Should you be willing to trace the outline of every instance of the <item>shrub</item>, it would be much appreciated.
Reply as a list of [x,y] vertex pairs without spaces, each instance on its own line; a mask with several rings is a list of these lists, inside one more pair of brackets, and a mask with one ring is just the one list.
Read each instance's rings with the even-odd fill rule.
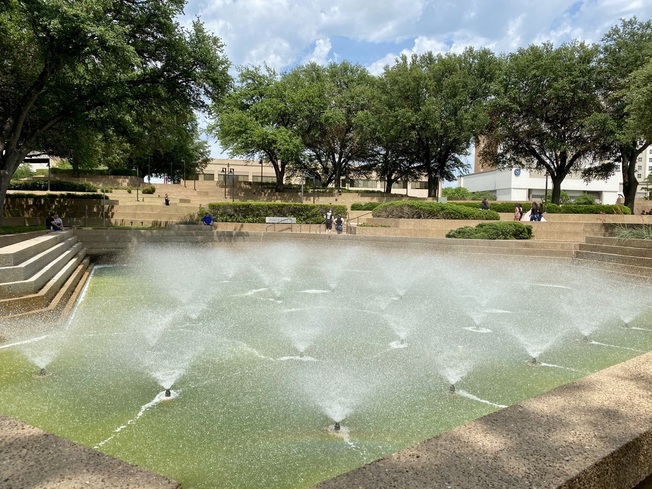
[[627,207],[621,204],[609,205],[582,205],[570,204],[558,205],[550,203],[545,206],[545,212],[551,213],[574,214],[614,214],[627,215],[631,214],[631,210]]
[[499,214],[494,211],[490,210],[473,209],[462,205],[454,204],[418,201],[396,201],[379,205],[372,213],[374,218],[392,218],[415,219],[457,219],[480,220],[500,220]]
[[148,185],[141,187],[141,192],[144,194],[154,194],[156,190],[156,187],[153,185]]
[[615,233],[616,237],[627,239],[642,239],[647,240],[652,239],[652,225],[644,225],[620,225],[616,228]]
[[518,222],[510,222],[504,221],[502,222],[481,223],[474,227],[467,226],[449,231],[446,236],[447,238],[470,239],[488,239],[495,240],[518,239],[520,240],[532,238],[532,226]]
[[573,204],[576,205],[594,205],[595,201],[594,197],[587,193],[582,193],[573,200]]
[[225,203],[208,203],[208,211],[216,221],[221,222],[264,223],[267,216],[288,217],[295,217],[297,223],[309,223],[318,224],[324,222],[324,215],[328,209],[332,208],[335,215],[340,214],[347,215],[347,206],[341,205],[305,204],[286,202],[247,202]]
[[[74,182],[62,180],[50,180],[50,191],[79,192],[96,192],[98,187],[88,182]],[[9,188],[10,190],[33,191],[48,191],[48,182],[46,178],[45,180],[19,181],[11,181]]]
[[351,204],[351,210],[360,211],[372,211],[382,203],[376,202],[368,202],[366,203],[355,203]]
[[447,187],[442,189],[442,197],[445,197],[451,200],[467,200],[471,198],[471,194],[466,188],[462,187]]
[[[500,213],[513,213],[515,209],[516,202],[490,202],[490,210]],[[454,204],[475,209],[479,209],[481,202],[457,202]],[[529,211],[531,207],[530,203],[525,202],[521,204],[524,212]]]

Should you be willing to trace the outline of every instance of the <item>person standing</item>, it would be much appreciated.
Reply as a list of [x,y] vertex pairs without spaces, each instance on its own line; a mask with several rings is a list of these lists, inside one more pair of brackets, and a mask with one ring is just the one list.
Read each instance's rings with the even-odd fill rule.
[[325,221],[326,233],[330,233],[332,229],[333,213],[332,207],[331,209],[330,209],[326,212],[325,217]]
[[519,221],[522,219],[523,215],[523,209],[520,203],[517,203],[515,206],[514,217],[514,221]]
[[170,200],[168,195],[166,192],[164,200],[166,206],[169,206],[170,204]]

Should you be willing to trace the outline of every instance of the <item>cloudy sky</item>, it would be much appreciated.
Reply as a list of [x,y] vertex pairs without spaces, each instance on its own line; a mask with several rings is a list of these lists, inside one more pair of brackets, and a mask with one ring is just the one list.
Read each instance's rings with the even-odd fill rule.
[[[652,0],[332,0],[188,0],[184,22],[200,17],[207,29],[223,39],[226,54],[234,66],[267,64],[280,72],[310,61],[324,64],[346,60],[363,65],[376,74],[402,54],[460,52],[469,46],[490,48],[496,53],[506,53],[531,44],[552,41],[555,45],[574,39],[596,42],[622,18],[636,17],[640,20],[652,19]],[[214,158],[224,156],[216,144],[212,142]]]

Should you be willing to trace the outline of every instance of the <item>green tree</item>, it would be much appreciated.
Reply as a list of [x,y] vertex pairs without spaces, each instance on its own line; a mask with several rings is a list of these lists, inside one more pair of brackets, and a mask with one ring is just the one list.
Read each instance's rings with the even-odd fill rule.
[[598,93],[596,62],[599,48],[578,42],[570,42],[555,48],[549,43],[529,46],[507,56],[496,85],[496,97],[492,103],[489,128],[494,142],[500,149],[496,156],[483,151],[483,159],[495,158],[498,167],[525,166],[548,172],[552,182],[552,202],[559,204],[562,182],[571,172],[578,171],[592,162],[608,159],[612,154],[604,136],[604,120],[601,116],[601,100]]
[[369,154],[369,143],[358,119],[360,113],[368,108],[371,95],[373,79],[366,69],[359,65],[343,62],[332,63],[325,67],[312,63],[292,69],[284,78],[284,82],[292,96],[292,106],[298,117],[297,126],[306,152],[301,170],[321,180],[324,188],[334,182],[336,187],[340,187],[342,178],[354,174],[357,170],[357,164],[366,160]]
[[428,177],[428,197],[437,197],[441,181],[453,181],[458,173],[468,171],[468,166],[460,157],[468,155],[471,141],[485,122],[484,106],[490,95],[490,85],[496,73],[497,63],[494,55],[488,50],[467,49],[463,54],[434,55],[430,53],[409,58],[402,56],[395,65],[386,68],[383,75],[386,81],[388,96],[384,99],[392,104],[388,113],[387,124],[395,127],[403,142],[402,147],[408,151],[407,158],[417,164],[418,171]]
[[640,22],[635,18],[625,20],[621,20],[620,24],[612,28],[602,39],[600,63],[602,87],[605,99],[605,111],[609,118],[611,137],[617,150],[618,160],[622,166],[624,203],[633,211],[639,182],[636,176],[638,158],[652,142],[652,126],[650,117],[652,106],[652,61],[652,21]]
[[222,146],[232,156],[239,156],[251,159],[262,159],[270,162],[275,171],[276,183],[276,191],[282,191],[288,165],[297,163],[301,160],[304,148],[301,138],[297,131],[297,116],[292,103],[292,96],[283,80],[270,68],[245,67],[240,70],[237,84],[216,109],[218,116],[216,122],[210,126],[209,130],[214,133]]
[[442,196],[452,200],[469,200],[471,197],[471,192],[464,187],[446,187],[442,189]]
[[33,0],[29,1],[3,0],[3,8],[0,12],[0,51],[3,57],[0,69],[0,209],[4,200],[11,176],[29,151],[46,146],[53,136],[53,128],[65,121],[79,121],[81,114],[101,114],[105,120],[119,117],[125,120],[162,106],[176,105],[195,109],[206,109],[209,102],[220,98],[229,83],[228,62],[222,53],[222,45],[218,39],[206,33],[201,23],[195,22],[189,31],[182,28],[173,19],[183,11],[184,0],[154,0],[145,2],[126,0]]
[[374,79],[368,109],[361,111],[357,120],[369,144],[369,152],[366,162],[357,166],[358,173],[364,176],[373,172],[384,182],[384,192],[391,194],[394,183],[404,180],[417,180],[421,174],[416,163],[411,158],[408,138],[404,137],[402,128],[392,122],[395,112],[399,108],[393,94],[387,77],[382,76]]

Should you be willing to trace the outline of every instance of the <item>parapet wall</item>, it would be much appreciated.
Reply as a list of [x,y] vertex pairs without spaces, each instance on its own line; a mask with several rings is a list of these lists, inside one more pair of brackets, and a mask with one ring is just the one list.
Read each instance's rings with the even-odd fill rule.
[[319,489],[377,488],[382,487],[491,489],[508,488],[632,489],[652,472],[652,352],[606,369],[519,404],[503,409],[414,446],[317,485]]

